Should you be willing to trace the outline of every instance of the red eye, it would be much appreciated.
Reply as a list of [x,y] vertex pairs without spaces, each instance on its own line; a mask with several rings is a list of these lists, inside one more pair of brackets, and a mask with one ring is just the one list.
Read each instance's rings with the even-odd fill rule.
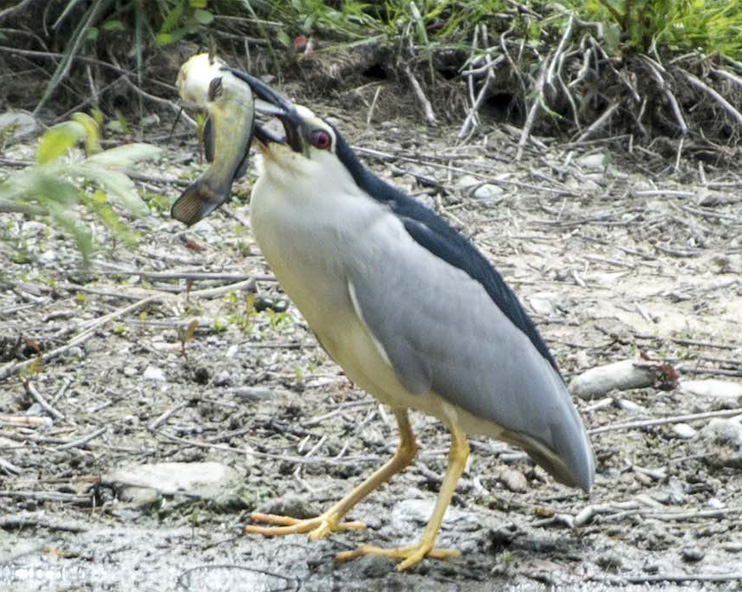
[[322,150],[326,150],[330,148],[332,142],[331,137],[329,133],[323,130],[315,130],[311,133],[310,138],[312,145],[318,149]]

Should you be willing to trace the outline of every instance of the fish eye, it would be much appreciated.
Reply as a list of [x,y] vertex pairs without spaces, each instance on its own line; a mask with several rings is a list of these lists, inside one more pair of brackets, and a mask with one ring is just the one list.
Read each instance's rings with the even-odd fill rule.
[[330,148],[332,142],[330,134],[326,131],[322,130],[315,130],[311,132],[310,137],[311,144],[318,149],[322,150],[326,150]]

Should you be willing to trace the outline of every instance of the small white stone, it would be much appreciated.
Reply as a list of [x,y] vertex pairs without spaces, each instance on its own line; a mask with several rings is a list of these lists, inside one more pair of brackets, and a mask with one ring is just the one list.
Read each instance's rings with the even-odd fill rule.
[[55,262],[57,259],[57,255],[56,251],[50,249],[43,252],[38,258],[38,262],[42,264],[48,265]]
[[500,198],[505,191],[500,187],[495,185],[489,184],[483,184],[476,188],[471,194],[472,198],[480,200],[490,200]]
[[471,175],[465,175],[460,177],[456,183],[456,187],[462,191],[467,190],[476,185],[480,183],[480,180],[475,177]]
[[548,316],[556,315],[558,313],[556,302],[558,295],[551,292],[540,292],[529,295],[527,299],[533,310],[537,314]]
[[673,424],[673,432],[676,437],[682,439],[691,439],[695,437],[697,433],[695,429],[689,425],[684,423]]
[[605,154],[601,153],[592,154],[586,155],[576,159],[577,164],[583,168],[591,170],[601,170],[605,167],[606,163],[606,158]]
[[679,382],[679,387],[681,391],[690,395],[733,399],[738,398],[742,398],[742,384],[714,379],[709,379],[705,380],[689,381],[684,380]]
[[145,370],[142,376],[146,380],[166,382],[167,380],[166,376],[163,370],[154,366],[148,366]]

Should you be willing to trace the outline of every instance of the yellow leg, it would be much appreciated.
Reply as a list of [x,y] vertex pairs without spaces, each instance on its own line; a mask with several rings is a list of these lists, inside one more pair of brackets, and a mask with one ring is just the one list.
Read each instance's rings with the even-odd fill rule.
[[385,482],[408,466],[417,454],[417,446],[406,410],[394,410],[394,413],[398,423],[400,435],[399,447],[391,459],[361,484],[323,514],[313,519],[302,520],[289,517],[255,513],[250,516],[253,521],[273,523],[281,526],[265,527],[250,525],[245,527],[244,532],[271,536],[304,533],[309,533],[310,538],[317,539],[324,537],[331,532],[366,528],[362,522],[340,522],[350,509]]
[[356,550],[337,554],[337,560],[344,560],[351,559],[368,554],[380,555],[403,560],[397,568],[398,571],[403,571],[421,561],[424,557],[439,558],[451,557],[460,555],[459,551],[451,549],[434,549],[434,544],[439,532],[446,509],[449,505],[459,479],[464,469],[469,453],[469,447],[463,432],[455,426],[451,426],[452,437],[448,467],[431,517],[419,541],[414,545],[390,549],[386,549],[369,545],[362,545]]

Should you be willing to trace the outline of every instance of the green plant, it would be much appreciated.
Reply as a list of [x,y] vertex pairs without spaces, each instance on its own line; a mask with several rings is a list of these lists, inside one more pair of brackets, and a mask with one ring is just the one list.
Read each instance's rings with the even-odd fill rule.
[[[93,251],[92,234],[79,217],[77,206],[82,206],[82,210],[91,213],[111,231],[113,235],[133,244],[134,236],[115,213],[114,206],[134,215],[145,215],[149,210],[139,197],[133,182],[125,171],[139,161],[157,157],[161,149],[147,144],[130,144],[99,152],[98,127],[94,120],[85,114],[77,113],[70,120],[52,127],[41,137],[37,150],[37,163],[10,176],[0,184],[0,211],[11,211],[51,218],[55,225],[71,234],[86,261]],[[71,151],[79,144],[84,144],[86,156],[80,157]]]
[[719,52],[734,58],[742,56],[742,2],[735,0],[592,0],[586,2],[573,1],[568,4],[581,16],[589,20],[603,22],[609,29],[606,36],[611,41],[613,51],[625,50],[647,52],[659,46],[682,51],[692,51],[698,49],[708,53]]

